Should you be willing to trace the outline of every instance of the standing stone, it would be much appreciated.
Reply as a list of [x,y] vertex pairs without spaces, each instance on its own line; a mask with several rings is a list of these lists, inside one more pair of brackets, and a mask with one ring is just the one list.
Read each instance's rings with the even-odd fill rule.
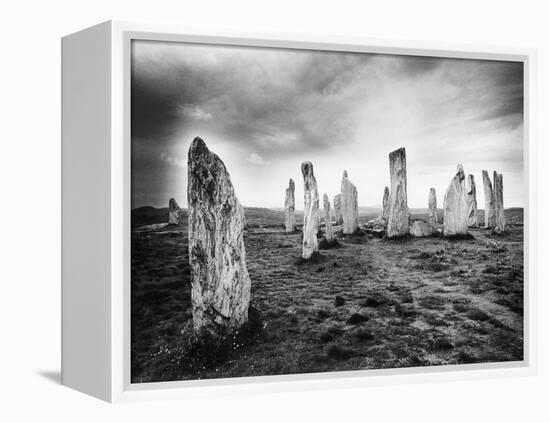
[[319,222],[319,199],[316,180],[313,171],[313,166],[311,162],[303,162],[301,168],[304,180],[304,217],[303,230],[302,253],[302,259],[309,259],[314,253],[318,252],[318,247],[317,234]]
[[169,211],[168,222],[169,224],[178,225],[179,223],[180,216],[181,210],[175,199],[171,198],[169,201],[168,213]]
[[436,191],[435,188],[430,188],[428,200],[428,223],[434,224],[438,224],[437,203]]
[[335,196],[333,200],[333,204],[336,223],[336,225],[343,225],[342,204],[342,195],[340,194],[335,195]]
[[443,234],[446,236],[452,236],[468,234],[468,203],[465,182],[465,176],[462,165],[460,163],[457,167],[457,172],[451,181],[445,195],[443,209],[444,214],[443,221]]
[[495,225],[493,229],[495,233],[503,233],[505,229],[505,221],[503,199],[503,181],[502,174],[498,174],[495,170],[493,178],[494,184],[494,197]]
[[291,233],[295,232],[296,228],[295,207],[295,183],[291,177],[289,180],[289,187],[285,191],[285,229],[286,233]]
[[246,256],[243,236],[245,221],[243,209],[235,195],[228,171],[220,158],[209,150],[203,140],[197,137],[193,141],[188,154],[188,163],[189,251],[191,270],[191,294],[194,331],[206,330],[211,333],[218,334],[238,329],[248,318],[251,284],[246,264]]
[[384,190],[383,198],[382,203],[382,214],[381,216],[384,221],[387,222],[389,218],[390,212],[390,191],[387,185]]
[[325,193],[323,197],[325,222],[326,238],[327,241],[330,241],[334,238],[333,234],[332,221],[331,208],[329,200],[328,195]]
[[474,175],[470,174],[468,176],[468,182],[469,188],[467,193],[468,207],[468,227],[478,227],[477,206],[476,190],[476,186],[475,182]]
[[484,212],[485,216],[485,226],[488,230],[494,228],[495,224],[495,210],[494,199],[493,186],[490,179],[488,172],[483,169],[482,173],[485,201],[485,208]]
[[350,180],[349,182],[347,171],[344,171],[341,186],[341,191],[342,205],[341,205],[343,221],[343,234],[353,234],[358,228],[358,205],[357,190],[354,184]]
[[390,200],[390,211],[388,220],[387,233],[388,238],[404,236],[409,234],[409,212],[407,202],[407,186],[406,163],[406,153],[405,148],[399,148],[389,154],[390,174],[391,179]]
[[410,230],[410,235],[414,237],[428,237],[433,235],[437,233],[436,229],[432,223],[417,220],[412,223]]

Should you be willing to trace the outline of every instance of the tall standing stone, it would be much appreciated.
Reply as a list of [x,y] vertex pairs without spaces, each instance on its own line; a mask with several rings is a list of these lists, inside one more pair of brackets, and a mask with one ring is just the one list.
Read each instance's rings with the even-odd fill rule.
[[181,210],[175,199],[171,198],[169,201],[168,211],[169,213],[168,219],[168,223],[171,224],[178,225],[180,220],[180,216]]
[[445,195],[444,200],[443,211],[444,215],[443,220],[443,234],[446,236],[452,236],[468,234],[468,203],[465,182],[465,176],[463,168],[460,163],[457,167],[457,172],[451,181]]
[[409,212],[407,202],[407,185],[406,162],[406,153],[405,148],[399,148],[389,154],[390,175],[391,179],[390,200],[390,210],[387,228],[387,234],[388,238],[400,237],[409,234]]
[[305,162],[301,164],[301,169],[304,181],[304,219],[303,230],[302,253],[302,258],[309,259],[314,253],[318,251],[318,244],[317,235],[319,220],[319,199],[317,185],[313,170],[313,166],[311,162]]
[[295,183],[291,177],[289,180],[289,187],[285,191],[285,229],[286,233],[291,233],[295,232],[296,228],[295,207]]
[[485,226],[488,230],[494,228],[495,224],[495,210],[494,199],[493,186],[491,180],[487,171],[483,169],[482,173],[485,201],[485,208],[484,212],[485,218]]
[[499,233],[504,232],[505,228],[505,221],[503,199],[503,181],[502,174],[498,174],[495,170],[493,178],[494,184],[494,199],[495,221],[494,232]]
[[477,207],[476,186],[475,182],[474,175],[470,174],[468,176],[468,189],[467,193],[468,205],[468,227],[478,227]]
[[390,212],[390,191],[387,185],[384,189],[383,197],[382,202],[382,214],[381,216],[384,221],[387,222],[389,218]]
[[326,237],[327,241],[331,241],[334,237],[333,235],[332,220],[331,205],[327,194],[325,193],[323,197],[324,213]]
[[341,186],[342,209],[343,225],[343,234],[353,234],[358,228],[358,199],[356,186],[349,180],[347,171],[344,171]]
[[188,155],[188,162],[189,252],[191,271],[191,294],[193,318],[193,326],[196,331],[206,330],[211,333],[217,334],[238,329],[248,318],[251,283],[247,269],[245,247],[243,237],[245,222],[243,209],[235,195],[228,171],[220,158],[209,150],[203,140],[197,137],[192,142]]
[[439,223],[438,222],[437,205],[437,201],[436,192],[435,188],[430,188],[428,199],[428,223],[435,224]]
[[338,194],[334,196],[333,203],[335,218],[336,225],[343,225],[342,204],[342,194]]

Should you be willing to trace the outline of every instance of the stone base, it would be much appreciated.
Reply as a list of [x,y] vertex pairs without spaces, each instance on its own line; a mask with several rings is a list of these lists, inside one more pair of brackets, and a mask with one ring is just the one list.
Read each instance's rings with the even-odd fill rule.
[[368,228],[364,231],[368,234],[373,236],[374,237],[382,239],[383,238],[386,236],[386,232],[384,228]]
[[377,217],[379,218],[369,220],[365,225],[367,227],[385,227],[387,224],[387,220],[382,217]]
[[414,221],[410,229],[410,235],[416,237],[428,237],[433,236],[439,233],[436,228],[433,224],[422,221]]

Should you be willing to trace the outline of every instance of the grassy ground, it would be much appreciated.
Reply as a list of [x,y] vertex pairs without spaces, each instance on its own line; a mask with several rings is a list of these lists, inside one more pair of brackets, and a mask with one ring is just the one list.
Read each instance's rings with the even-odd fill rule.
[[[475,239],[451,241],[441,238],[408,239],[397,241],[383,240],[364,235],[345,236],[337,232],[340,247],[322,251],[317,263],[300,263],[300,234],[285,235],[282,228],[282,212],[247,209],[246,251],[253,294],[251,324],[243,333],[232,339],[203,342],[189,336],[188,326],[191,320],[187,233],[186,227],[159,225],[132,228],[132,382],[318,372],[360,369],[386,368],[521,360],[523,356],[523,213],[521,209],[505,210],[509,230],[500,237],[482,229],[471,230]],[[362,223],[375,216],[363,215],[360,219]],[[147,219],[140,215],[140,223],[147,223]],[[421,212],[414,218],[425,217]]]

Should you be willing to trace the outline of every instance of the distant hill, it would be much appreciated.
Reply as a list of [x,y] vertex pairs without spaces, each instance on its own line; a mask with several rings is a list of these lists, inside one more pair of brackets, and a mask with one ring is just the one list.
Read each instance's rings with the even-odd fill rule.
[[[359,213],[362,214],[370,214],[381,213],[382,209],[381,207],[377,206],[359,206]],[[269,210],[284,212],[284,208],[269,208]],[[298,214],[302,214],[303,216],[303,210],[301,209],[296,209],[296,213]],[[322,203],[320,200],[320,207],[322,210]],[[331,203],[331,207],[333,207],[332,205]]]
[[524,208],[522,207],[511,207],[509,208],[505,208],[505,211],[516,212],[523,212]]
[[168,222],[168,208],[155,208],[151,206],[145,206],[137,208],[131,210],[131,227],[136,227],[153,224],[163,223]]
[[247,224],[256,224],[260,225],[265,224],[269,224],[282,225],[284,222],[284,210],[276,210],[267,208],[251,207],[244,207],[245,219]]
[[[137,227],[168,222],[168,208],[157,208],[150,206],[144,206],[131,210],[131,227]],[[256,224],[284,224],[284,211],[274,210],[265,208],[251,207],[244,207],[246,222]],[[184,215],[183,219],[187,219],[187,209],[181,209]],[[300,217],[300,212],[296,214]]]
[[382,207],[374,206],[359,206],[359,214],[370,214],[368,215],[375,214],[381,214],[382,210]]
[[[155,208],[151,206],[144,206],[131,210],[131,227],[136,227],[153,224],[166,223],[168,220],[168,208]],[[275,225],[284,223],[284,210],[256,207],[245,207],[245,216],[247,224],[261,224]],[[370,206],[372,207],[359,207],[359,214],[365,218],[374,218],[382,212],[380,207]],[[514,207],[505,209],[507,217],[513,217],[512,221],[522,221],[523,217],[523,208]],[[411,218],[416,219],[422,219],[426,217],[428,212],[428,208],[410,208]],[[297,209],[296,214],[297,221],[300,222],[303,217],[303,211]],[[186,220],[187,209],[181,209],[184,214]],[[438,210],[442,219],[442,209]],[[483,212],[482,208],[477,211]]]

